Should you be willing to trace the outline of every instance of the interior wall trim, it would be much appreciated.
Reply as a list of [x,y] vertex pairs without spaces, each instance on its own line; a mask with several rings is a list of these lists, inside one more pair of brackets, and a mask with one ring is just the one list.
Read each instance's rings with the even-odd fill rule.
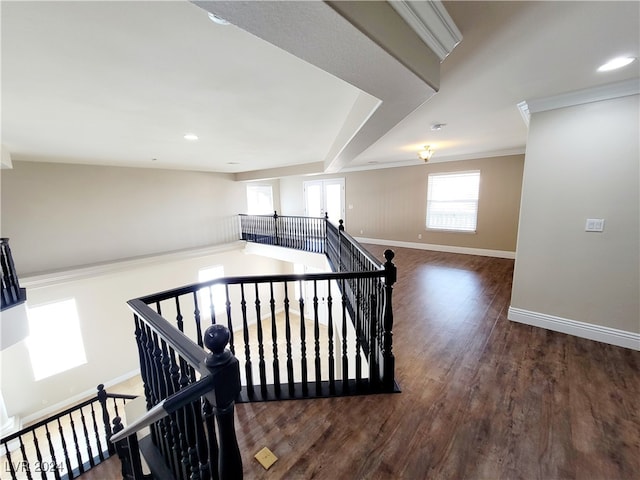
[[377,245],[392,246],[443,252],[494,257],[498,258],[515,259],[515,251],[507,251],[456,246],[432,244],[381,239],[358,237],[354,237],[359,243],[367,243]]
[[600,101],[613,99],[627,96],[640,94],[640,83],[637,78],[624,81],[603,85],[596,87],[569,92],[547,97],[528,100],[525,102],[520,102],[527,104],[529,113],[534,113]]
[[207,256],[244,248],[245,242],[241,241],[234,242],[193,249],[188,249],[160,254],[132,258],[50,272],[20,277],[20,283],[22,287],[29,289],[41,288],[98,276],[162,262],[178,261]]
[[[95,397],[97,393],[97,383],[95,387],[79,393],[62,401],[26,416],[22,420],[22,424],[27,425],[37,420],[48,417],[53,414],[61,410],[68,408],[89,398]],[[140,374],[140,369],[138,368],[103,383],[105,390],[109,393],[109,388],[126,381]]]
[[596,341],[626,348],[640,351],[640,333],[629,332],[608,327],[592,324],[527,310],[514,307],[509,307],[508,314],[508,319],[520,323],[550,330]]
[[441,61],[448,56],[451,52],[462,40],[462,35],[443,5],[440,1],[432,1],[428,2],[418,1],[394,1],[389,3],[391,7],[395,10],[416,33],[427,46],[439,57]]

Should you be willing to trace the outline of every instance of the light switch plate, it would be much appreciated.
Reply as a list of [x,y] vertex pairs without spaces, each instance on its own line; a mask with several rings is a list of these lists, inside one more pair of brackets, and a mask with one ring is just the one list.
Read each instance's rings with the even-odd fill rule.
[[603,232],[604,230],[604,219],[601,219],[589,218],[586,220],[585,231],[590,232]]

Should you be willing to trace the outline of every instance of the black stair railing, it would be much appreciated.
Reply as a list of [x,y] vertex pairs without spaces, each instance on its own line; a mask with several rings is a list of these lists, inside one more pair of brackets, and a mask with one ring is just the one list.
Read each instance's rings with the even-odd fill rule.
[[22,303],[26,301],[26,290],[20,287],[18,276],[15,267],[10,247],[8,238],[0,238],[0,256],[1,282],[0,311]]
[[75,478],[107,459],[115,453],[115,448],[109,441],[112,435],[111,418],[119,416],[126,402],[136,396],[107,393],[101,383],[95,397],[82,402],[23,429],[0,440],[3,478],[22,479],[31,479],[35,478],[63,480]]
[[343,230],[342,223],[337,228],[325,218],[241,215],[242,238],[271,245],[279,245],[314,252],[325,252],[334,272],[302,275],[276,275],[228,277],[190,285],[143,297],[137,300],[154,308],[156,313],[173,322],[174,326],[201,346],[204,325],[223,324],[230,330],[230,348],[240,361],[242,386],[238,401],[290,399],[395,391],[392,333],[393,325],[392,290],[396,275],[392,251],[385,251],[385,264],[376,259]]
[[[130,455],[122,461],[129,466],[132,478],[143,478],[138,446],[144,453],[154,478],[197,479],[242,479],[242,463],[234,429],[234,403],[240,388],[238,361],[226,347],[230,332],[222,325],[211,325],[205,332],[199,346],[140,300],[132,300],[127,302],[134,313],[136,333],[147,411],[141,418],[128,422],[126,427],[119,426],[111,439],[120,451]],[[137,432],[148,425],[151,433],[142,439],[137,439]],[[212,353],[207,354],[203,348],[203,343]],[[153,458],[161,459],[154,463]]]
[[[175,478],[215,478],[215,458],[219,463],[219,478],[240,478],[242,468],[233,426],[233,403],[392,392],[398,391],[394,375],[392,290],[397,277],[392,250],[385,251],[385,263],[380,262],[345,232],[342,223],[336,227],[325,218],[285,217],[275,214],[271,216],[240,215],[242,238],[248,241],[297,249],[326,255],[333,272],[298,275],[293,274],[227,277],[181,287],[128,301],[133,311],[148,413],[142,419],[114,436],[114,440],[127,438],[127,450],[131,455],[131,466],[139,464],[135,431],[145,425],[151,425],[150,439]],[[203,348],[210,329],[224,329],[229,348],[224,355],[230,363],[207,363]],[[212,417],[217,416],[220,435],[216,437]],[[211,356],[221,356],[224,345],[218,345]],[[220,386],[213,380],[226,378]]]

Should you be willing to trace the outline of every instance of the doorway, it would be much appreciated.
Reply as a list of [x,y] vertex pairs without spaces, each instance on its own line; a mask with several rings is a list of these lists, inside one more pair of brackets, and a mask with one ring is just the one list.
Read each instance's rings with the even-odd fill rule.
[[324,217],[327,213],[329,221],[337,225],[340,219],[344,220],[345,214],[345,183],[344,178],[331,179],[308,181],[304,181],[305,215],[313,217]]

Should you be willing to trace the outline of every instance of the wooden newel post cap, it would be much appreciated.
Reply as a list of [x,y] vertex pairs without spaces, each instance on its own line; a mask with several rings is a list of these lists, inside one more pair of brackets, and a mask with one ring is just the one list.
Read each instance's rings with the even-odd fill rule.
[[214,367],[225,363],[231,358],[231,352],[225,348],[229,341],[230,335],[228,328],[223,325],[215,324],[206,329],[203,336],[203,342],[206,348],[212,352],[207,358],[206,363],[208,367]]
[[341,218],[339,221],[339,230],[343,231],[344,230],[344,226],[343,224],[344,222]]

